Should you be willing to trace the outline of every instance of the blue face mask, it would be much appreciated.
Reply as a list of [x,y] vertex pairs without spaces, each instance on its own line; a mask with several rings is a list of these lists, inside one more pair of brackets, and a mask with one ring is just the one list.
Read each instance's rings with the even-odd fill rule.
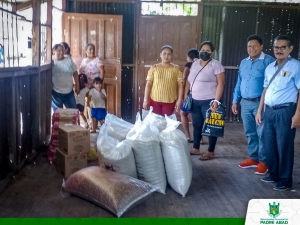
[[202,59],[204,61],[208,61],[211,57],[211,53],[205,52],[200,52],[199,55],[200,59]]

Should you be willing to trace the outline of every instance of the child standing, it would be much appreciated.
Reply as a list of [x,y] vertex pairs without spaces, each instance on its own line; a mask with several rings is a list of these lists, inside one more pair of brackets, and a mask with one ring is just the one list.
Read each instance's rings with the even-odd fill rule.
[[[88,128],[89,126],[86,118],[84,114],[85,97],[86,97],[89,91],[90,91],[88,87],[86,87],[87,85],[87,76],[84,74],[80,74],[79,77],[79,81],[80,93],[77,95],[75,95],[76,105],[77,109],[79,110],[80,116],[83,120],[85,123],[85,128]],[[80,118],[78,121],[78,125],[80,125]]]
[[93,79],[93,88],[89,92],[88,102],[90,105],[91,109],[91,113],[92,123],[93,127],[91,133],[96,133],[96,129],[98,124],[98,121],[100,121],[101,125],[105,122],[104,121],[106,114],[107,114],[105,105],[106,97],[106,93],[104,89],[103,88],[103,80],[99,77],[97,77]]

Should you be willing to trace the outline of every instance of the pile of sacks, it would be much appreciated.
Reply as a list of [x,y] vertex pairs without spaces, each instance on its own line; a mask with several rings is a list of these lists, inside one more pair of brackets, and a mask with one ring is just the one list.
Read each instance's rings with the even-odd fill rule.
[[167,181],[174,191],[185,197],[191,183],[192,177],[192,167],[188,147],[188,143],[184,133],[176,128],[181,124],[176,119],[175,115],[165,118],[152,112],[152,109],[148,112],[143,111],[143,122],[138,112],[135,124],[133,125],[109,113],[105,120],[105,125],[101,127],[97,142],[97,149],[100,168],[101,167],[112,170],[141,180],[156,186],[158,192],[165,194]]

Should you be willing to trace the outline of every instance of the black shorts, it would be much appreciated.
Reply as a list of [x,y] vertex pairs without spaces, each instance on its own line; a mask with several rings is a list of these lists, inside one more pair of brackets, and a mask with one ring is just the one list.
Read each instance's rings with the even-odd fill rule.
[[83,112],[84,110],[84,106],[80,104],[78,104],[76,105],[77,109],[79,109],[80,112]]

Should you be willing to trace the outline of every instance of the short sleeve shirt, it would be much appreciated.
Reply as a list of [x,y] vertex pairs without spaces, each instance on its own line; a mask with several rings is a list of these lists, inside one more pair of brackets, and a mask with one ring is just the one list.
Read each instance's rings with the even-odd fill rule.
[[80,68],[81,73],[85,73],[83,74],[87,75],[88,81],[88,86],[91,87],[92,87],[93,80],[95,77],[99,77],[100,73],[98,67],[103,65],[103,62],[97,57],[91,60],[87,58],[84,58],[81,63]]
[[75,95],[76,104],[80,104],[84,106],[85,104],[85,99],[86,95],[90,90],[89,88],[85,87],[86,88],[81,89],[79,94],[77,95]]
[[[91,108],[106,108],[105,106],[105,102],[101,97],[100,93],[94,88],[93,88],[89,91],[89,95],[92,96],[91,102],[90,105]],[[100,91],[106,96],[105,88]]]
[[[190,73],[188,77],[188,82],[189,80],[192,96],[192,98],[196,100],[203,100],[214,99],[215,97],[217,86],[217,80],[216,76],[221,73],[225,71],[224,68],[218,60],[212,59],[199,74],[197,77],[198,72],[203,68],[200,64],[201,59],[197,59],[193,64],[190,70]],[[195,81],[193,87],[192,86],[194,80],[195,78]]]
[[151,81],[153,82],[152,87],[150,94],[151,99],[157,102],[168,103],[172,103],[176,100],[178,96],[178,92],[177,88],[178,86],[178,82],[183,82],[183,75],[182,73],[177,66],[172,67],[168,68],[164,68],[156,66],[153,66],[148,72],[148,74],[146,80]]
[[297,102],[298,91],[300,88],[300,63],[297,59],[290,58],[290,59],[276,76],[270,85],[268,84],[278,68],[277,62],[276,61],[272,63],[266,68],[265,73],[264,87],[267,88],[264,101],[266,105],[272,106],[280,104],[288,103],[293,102]]
[[71,57],[66,57],[62,60],[55,60],[53,65],[52,68],[52,76],[53,90],[57,92],[62,94],[66,94],[71,92],[73,88],[73,75],[75,71],[76,73],[77,68],[73,61],[72,61]]

